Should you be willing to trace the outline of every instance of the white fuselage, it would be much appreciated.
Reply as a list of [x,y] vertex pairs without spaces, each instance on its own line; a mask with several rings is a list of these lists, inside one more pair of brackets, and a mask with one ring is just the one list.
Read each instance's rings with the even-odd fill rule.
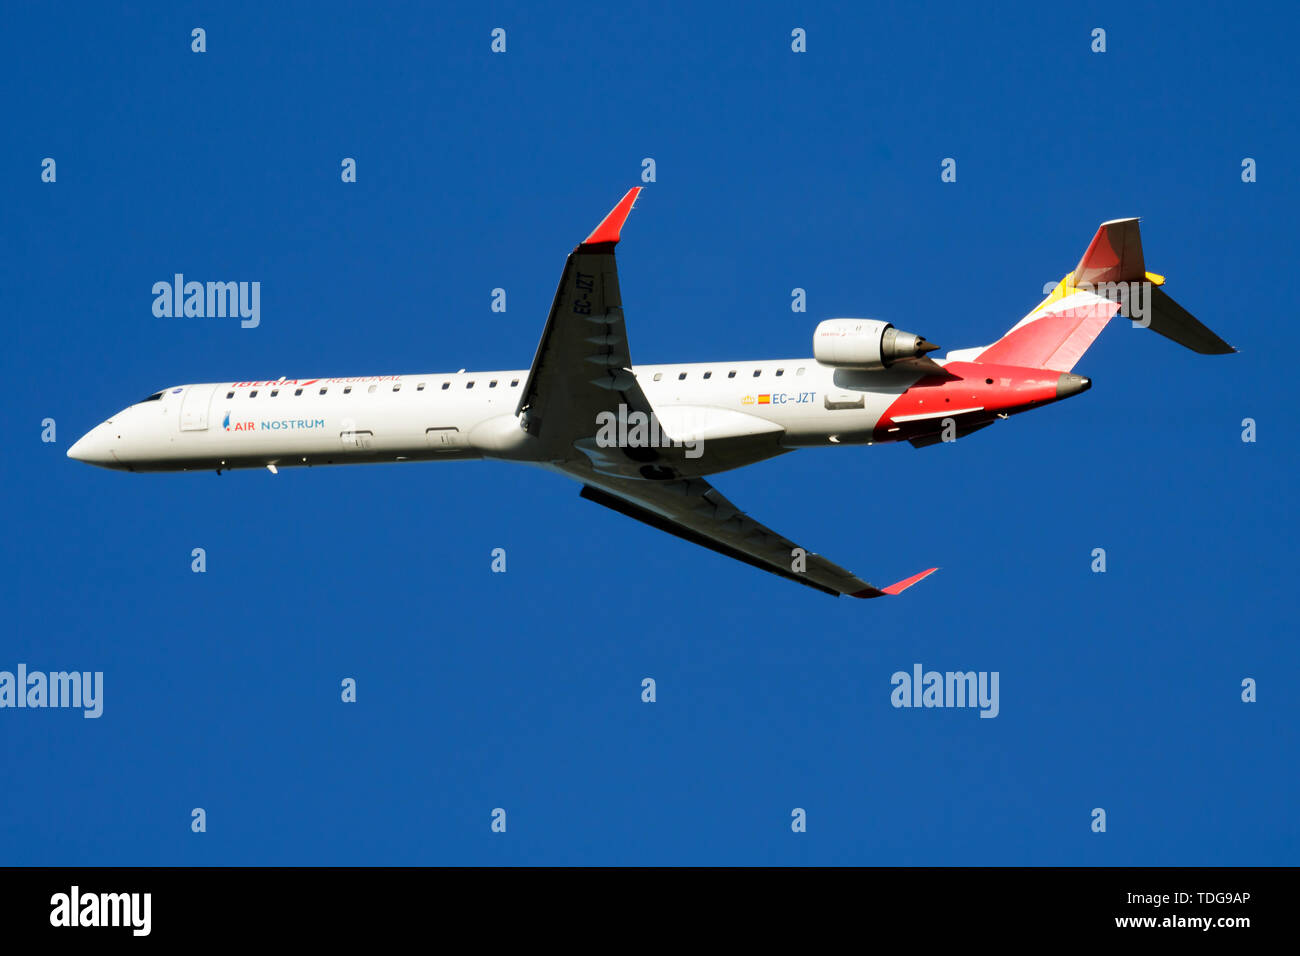
[[[178,385],[129,407],[93,429],[69,450],[70,457],[111,468],[136,471],[179,471],[445,459],[492,458],[560,464],[567,459],[584,460],[583,452],[541,444],[522,429],[517,409],[528,370],[495,371]],[[801,446],[868,442],[883,413],[919,376],[915,373],[837,371],[809,359],[637,366],[633,373],[668,437],[726,445],[726,455],[700,455],[691,469],[699,475],[747,464]]]

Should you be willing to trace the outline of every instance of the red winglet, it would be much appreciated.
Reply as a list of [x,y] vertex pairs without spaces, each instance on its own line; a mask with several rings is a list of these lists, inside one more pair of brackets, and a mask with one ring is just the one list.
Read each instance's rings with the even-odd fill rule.
[[936,567],[924,571],[879,590],[872,588],[853,593],[852,597],[864,599],[873,598],[888,595],[893,596],[898,594],[940,569]]
[[620,238],[621,229],[629,215],[642,187],[632,187],[614,208],[585,240],[583,244],[610,243],[617,243]]
[[885,594],[893,595],[897,595],[908,588],[927,577],[939,569],[936,567],[924,571],[895,583],[882,589]]

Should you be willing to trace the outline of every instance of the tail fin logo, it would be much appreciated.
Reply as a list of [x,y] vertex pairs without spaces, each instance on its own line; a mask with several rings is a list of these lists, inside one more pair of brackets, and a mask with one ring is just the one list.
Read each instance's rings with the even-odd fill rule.
[[230,429],[230,411],[228,410],[225,415],[223,422],[223,426],[224,430],[229,431]]

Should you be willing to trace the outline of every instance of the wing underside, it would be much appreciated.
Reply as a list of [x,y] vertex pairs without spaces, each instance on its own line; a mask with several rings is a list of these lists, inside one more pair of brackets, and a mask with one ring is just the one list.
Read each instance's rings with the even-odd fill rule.
[[587,479],[580,496],[660,530],[768,572],[834,596],[849,595],[864,599],[896,594],[932,573],[934,568],[884,588],[877,588],[840,566],[803,548],[746,515],[703,479],[658,482],[601,478],[599,484]]

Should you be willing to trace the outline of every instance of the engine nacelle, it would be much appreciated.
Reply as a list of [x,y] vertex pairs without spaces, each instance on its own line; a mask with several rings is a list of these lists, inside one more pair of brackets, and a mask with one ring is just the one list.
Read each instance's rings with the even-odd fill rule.
[[828,367],[858,370],[883,370],[901,360],[919,358],[939,347],[926,341],[923,337],[896,329],[892,324],[878,320],[840,318],[825,320],[816,327],[813,342],[815,360]]

